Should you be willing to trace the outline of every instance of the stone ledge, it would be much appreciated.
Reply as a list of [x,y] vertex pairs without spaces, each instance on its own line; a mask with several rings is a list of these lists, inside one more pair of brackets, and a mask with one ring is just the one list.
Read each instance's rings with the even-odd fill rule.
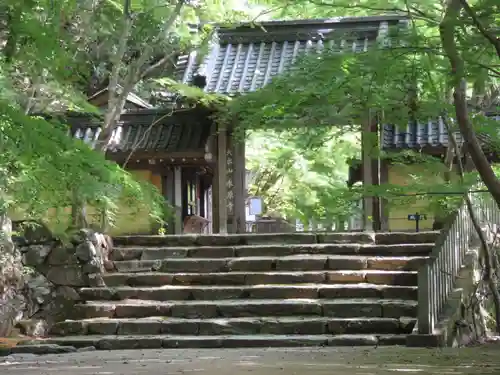
[[110,255],[110,261],[158,261],[169,259],[180,261],[198,258],[210,259],[268,257],[315,256],[358,256],[373,257],[377,256],[394,257],[417,257],[428,256],[434,245],[430,243],[379,245],[350,243],[352,244],[293,244],[289,245],[283,244],[222,246],[210,246],[162,247],[115,247]]
[[376,244],[384,245],[397,244],[404,244],[427,243],[435,243],[440,233],[439,231],[426,231],[417,233],[413,232],[394,232],[376,233],[375,238]]
[[71,318],[78,320],[96,318],[145,318],[159,316],[190,319],[230,318],[246,317],[311,316],[323,316],[341,318],[372,317],[387,318],[412,317],[416,316],[417,306],[415,301],[401,300],[355,299],[283,299],[277,300],[271,299],[255,300],[181,301],[175,301],[169,302],[128,300],[113,302],[91,302],[75,305]]
[[199,273],[167,273],[151,272],[129,273],[109,273],[102,276],[107,287],[118,287],[122,286],[139,287],[159,287],[168,285],[177,286],[208,286],[212,285],[227,286],[234,286],[276,284],[355,284],[364,283],[384,285],[417,286],[417,273],[413,271],[380,271],[376,270],[342,271],[307,271],[239,272]]
[[[330,346],[334,347],[347,346],[369,346],[403,344],[407,335],[253,335],[247,336],[243,335],[227,336],[189,336],[159,335],[157,336],[88,336],[53,338],[45,340],[47,342],[79,348],[93,346],[98,350],[152,349],[169,348],[240,348],[257,347],[261,348],[272,347],[305,347]],[[25,341],[22,345],[30,345],[31,341]],[[34,342],[35,346],[40,342]]]
[[38,355],[55,354],[60,354],[76,352],[77,348],[73,346],[67,345],[62,345],[46,343],[38,343],[35,341],[32,343],[22,344],[8,348],[0,348],[0,356],[6,356],[14,354],[34,354]]
[[435,334],[411,334],[406,337],[406,347],[426,347],[430,348],[437,347],[442,347],[444,343],[444,339],[443,335]]
[[186,335],[223,335],[228,334],[237,335],[274,334],[281,335],[298,334],[409,334],[415,324],[416,318],[399,319],[395,318],[340,318],[318,317],[284,317],[280,318],[270,317],[240,318],[193,319],[153,317],[155,318],[131,319],[92,319],[60,322],[53,326],[50,333],[55,336],[88,335],[117,335],[121,336],[136,335],[159,335],[163,334]]
[[124,273],[129,272],[147,272],[152,271],[167,272],[193,272],[202,273],[234,271],[238,272],[273,271],[300,271],[323,270],[380,270],[393,271],[397,270],[416,271],[429,258],[420,256],[414,257],[390,257],[347,255],[307,254],[299,254],[287,256],[260,256],[216,258],[176,258],[148,260],[113,261],[113,271]]
[[349,244],[353,243],[364,244],[378,244],[382,245],[401,244],[434,243],[440,232],[422,232],[418,233],[406,232],[382,232],[378,233],[370,232],[296,232],[294,233],[258,233],[219,235],[220,234],[208,235],[196,235],[192,234],[159,236],[149,235],[142,235],[120,236],[114,237],[114,245],[119,246],[163,246],[167,247],[198,246],[229,246],[274,244],[278,243],[285,244]]
[[129,299],[155,300],[162,302],[176,300],[213,300],[236,299],[275,299],[298,298],[369,298],[411,300],[417,300],[417,286],[409,286],[377,285],[362,283],[357,284],[296,284],[284,285],[276,284],[229,286],[187,286],[179,285],[168,287],[161,286],[155,287],[132,287],[126,286],[95,288],[81,288],[79,292],[82,299],[96,301],[117,301]]

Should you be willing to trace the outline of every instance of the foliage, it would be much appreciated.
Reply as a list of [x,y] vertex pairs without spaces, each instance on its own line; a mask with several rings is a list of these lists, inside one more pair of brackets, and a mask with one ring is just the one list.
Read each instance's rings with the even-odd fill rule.
[[[274,79],[272,84],[258,92],[230,100],[220,120],[230,122],[238,117],[242,129],[255,131],[249,148],[254,151],[249,162],[256,173],[266,177],[254,191],[263,194],[263,186],[272,186],[266,199],[273,210],[282,210],[290,215],[315,215],[323,217],[328,212],[346,216],[362,196],[372,194],[387,197],[416,191],[441,191],[446,184],[426,184],[414,175],[412,189],[395,186],[345,188],[347,165],[344,160],[357,153],[356,140],[344,141],[358,131],[367,108],[383,114],[383,121],[401,124],[416,118],[434,117],[444,113],[452,120],[454,109],[450,102],[449,65],[443,54],[438,28],[445,6],[428,0],[418,2],[366,0],[353,1],[281,0],[254,1],[262,7],[241,9],[234,0],[176,1],[166,4],[157,0],[135,1],[100,0],[26,1],[5,0],[0,13],[0,47],[2,62],[0,77],[0,99],[9,104],[9,124],[16,123],[20,128],[32,129],[23,113],[59,111],[64,109],[96,111],[85,102],[89,93],[108,87],[117,99],[136,87],[143,94],[161,90],[207,104],[219,106],[228,102],[224,98],[208,96],[197,89],[176,84],[175,56],[195,50],[202,59],[212,36],[213,26],[194,27],[208,21],[221,21],[226,26],[235,21],[253,21],[262,15],[273,18],[315,18],[385,14],[397,12],[408,15],[410,22],[406,31],[397,28],[390,31],[391,48],[380,49],[373,46],[365,53],[329,50],[303,58],[292,71]],[[494,107],[498,100],[498,66],[491,44],[486,43],[476,25],[466,14],[461,13],[458,43],[465,60],[472,101],[478,110],[473,117],[475,128],[489,135],[494,146],[497,139],[493,121],[486,119],[479,110]],[[95,155],[78,143],[73,152],[54,152],[57,148],[46,147],[48,154],[44,158],[65,169],[84,200],[112,208],[119,193],[115,183],[132,183],[126,173],[123,181],[101,165],[102,157]],[[27,155],[20,167],[12,174],[12,158],[2,157],[5,181],[17,185],[22,177],[27,181],[17,198],[25,204],[40,174],[34,166],[43,161],[28,150],[18,149],[13,155]],[[497,6],[493,0],[470,1],[486,29],[498,24]],[[124,104],[116,100],[108,109],[105,125],[112,129]],[[48,137],[47,144],[60,137],[52,134],[58,127],[39,119],[37,123],[44,131],[36,142],[44,142],[42,135]],[[40,195],[39,213],[51,204],[67,205],[71,198],[65,192],[60,200]],[[77,166],[88,173],[100,176],[101,182],[73,173]],[[408,113],[409,90],[415,93],[413,113]],[[260,153],[257,143],[269,139],[265,153]],[[451,181],[448,188],[455,191],[461,187]],[[60,186],[70,186],[58,177]],[[379,41],[381,45],[389,45],[387,39]],[[276,191],[286,192],[275,199]],[[300,199],[291,200],[291,191]],[[281,151],[277,142],[282,142],[285,146]],[[426,160],[428,170],[434,164]],[[131,196],[140,197],[137,189]],[[120,95],[118,85],[124,88]],[[256,165],[265,166],[258,171]]]
[[138,209],[147,209],[156,220],[163,218],[164,203],[162,197],[154,187],[142,182],[137,181],[127,172],[114,163],[106,161],[103,155],[92,150],[85,144],[80,141],[69,138],[62,124],[53,123],[39,117],[28,117],[5,103],[0,101],[1,108],[0,125],[1,130],[0,141],[1,152],[0,161],[2,168],[2,212],[21,207],[30,218],[47,219],[47,212],[52,209],[60,210],[70,206],[73,198],[71,192],[76,191],[80,199],[98,209],[107,209],[114,215],[119,208],[118,203]]
[[276,212],[289,218],[300,219],[303,223],[313,218],[333,221],[351,210],[343,206],[347,200],[341,195],[349,193],[344,188],[347,179],[348,166],[345,161],[345,156],[357,156],[359,151],[355,138],[352,134],[341,135],[333,129],[328,129],[330,139],[321,145],[317,143],[325,140],[325,132],[303,131],[294,131],[281,132],[263,131],[256,131],[251,134],[247,146],[248,150],[247,155],[248,162],[247,167],[252,173],[252,182],[250,193],[256,196],[263,196],[268,213]]
[[[266,3],[274,8],[273,17],[278,18],[324,18],[344,16],[380,15],[398,13],[408,17],[407,28],[392,27],[386,37],[380,39],[365,52],[352,52],[349,47],[351,35],[345,35],[346,47],[341,51],[337,38],[335,48],[312,53],[298,61],[295,68],[273,79],[272,83],[257,92],[237,98],[229,104],[228,111],[221,116],[220,121],[229,122],[236,116],[244,131],[260,130],[267,134],[268,130],[288,132],[292,129],[298,129],[304,133],[309,132],[312,126],[327,139],[328,128],[335,126],[341,133],[358,132],[369,110],[380,115],[380,122],[402,125],[416,121],[443,116],[452,124],[452,131],[456,131],[455,109],[450,98],[449,63],[443,51],[438,28],[446,6],[425,0],[420,2],[364,0],[354,2],[345,0],[327,1],[303,0],[295,2],[272,0]],[[426,174],[409,174],[407,186],[393,185],[356,187],[346,194],[346,187],[336,186],[335,200],[325,203],[327,207],[353,207],[352,200],[374,195],[388,200],[393,206],[426,203],[429,211],[441,216],[455,208],[462,192],[478,180],[477,174],[469,174],[465,182],[455,180],[444,183],[442,178],[447,170],[439,160],[413,152],[412,161],[425,166]],[[494,111],[499,102],[499,80],[498,61],[493,47],[482,35],[468,14],[461,14],[459,48],[466,62],[473,125],[494,148],[498,142],[497,122],[484,116],[484,111]],[[488,30],[498,23],[498,14],[492,1],[475,1],[471,4]],[[408,151],[389,156],[395,163],[408,164]],[[298,153],[311,147],[303,142],[294,144]],[[313,189],[309,196],[314,196],[326,188],[322,186]],[[348,200],[340,205],[338,197]],[[440,177],[436,179],[429,178],[429,173]],[[371,156],[378,156],[374,149]]]
[[66,216],[61,211],[77,203],[91,206],[106,216],[106,221],[113,221],[123,206],[149,211],[155,220],[160,220],[165,212],[165,203],[156,188],[138,181],[114,164],[107,162],[100,152],[92,151],[86,144],[67,138],[66,125],[26,115],[34,113],[49,113],[69,110],[90,113],[98,110],[87,103],[87,96],[107,86],[111,98],[104,124],[112,128],[117,119],[109,114],[120,114],[124,104],[117,102],[117,98],[124,97],[136,86],[146,88],[142,91],[158,89],[158,83],[184,97],[191,97],[208,105],[214,102],[220,102],[220,98],[206,98],[196,90],[171,85],[175,72],[175,61],[178,54],[206,47],[211,35],[211,27],[197,28],[200,22],[223,20],[228,22],[254,17],[241,10],[235,9],[232,0],[195,2],[181,0],[167,4],[156,0],[137,1],[97,0],[65,0],[61,1],[37,0],[21,1],[7,0],[0,5],[0,97],[1,129],[0,182],[2,214],[12,208],[22,208],[30,218],[47,218],[47,212],[54,211],[56,217]]

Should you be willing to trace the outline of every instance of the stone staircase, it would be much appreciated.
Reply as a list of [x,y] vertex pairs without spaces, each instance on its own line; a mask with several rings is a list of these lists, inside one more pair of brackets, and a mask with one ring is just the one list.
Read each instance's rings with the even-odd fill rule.
[[417,269],[432,249],[438,232],[420,233],[346,233],[316,234],[312,233],[193,236],[135,236],[115,238],[111,257],[115,269],[104,275],[105,286],[80,289],[80,295],[85,302],[76,305],[68,320],[54,324],[47,342],[80,347],[94,346],[99,349],[237,347],[334,346],[377,345],[404,345],[416,322],[417,310]]

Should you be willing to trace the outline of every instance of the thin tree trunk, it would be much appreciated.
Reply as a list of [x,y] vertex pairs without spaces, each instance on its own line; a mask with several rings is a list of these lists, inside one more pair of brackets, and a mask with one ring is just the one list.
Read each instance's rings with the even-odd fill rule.
[[[482,257],[484,261],[484,274],[483,278],[492,294],[495,308],[496,328],[497,333],[500,333],[500,294],[496,284],[496,274],[494,271],[495,268],[491,250],[488,244],[479,222],[475,214],[472,202],[467,192],[464,197],[469,213],[470,218],[473,224],[475,230],[480,240]],[[464,169],[460,155],[460,151],[457,143],[446,116],[444,113],[443,119],[447,132],[455,154],[459,155],[457,162],[459,176],[462,183],[464,183]]]
[[[178,0],[172,13],[166,22],[164,30],[161,31],[153,41],[146,45],[145,49],[137,60],[128,66],[128,70],[122,85],[119,89],[120,74],[123,69],[123,59],[125,55],[133,24],[133,20],[131,12],[131,0],[124,0],[124,8],[122,29],[116,54],[112,57],[112,69],[108,86],[108,109],[105,115],[102,130],[99,135],[94,148],[96,150],[105,153],[109,144],[110,140],[119,120],[125,106],[127,98],[137,82],[149,72],[149,69],[144,70],[144,66],[152,54],[155,42],[166,35],[174,25],[186,0]],[[74,200],[72,208],[72,216],[73,226],[81,220],[81,225],[87,225],[85,218],[85,204]],[[165,61],[170,55],[167,53],[161,61]],[[156,63],[151,69],[157,67],[160,63]]]
[[454,91],[453,95],[457,122],[461,133],[465,141],[469,153],[478,173],[500,208],[500,183],[495,174],[483,151],[468,117],[468,113],[466,95],[467,83],[465,79],[464,63],[458,51],[454,35],[459,14],[461,7],[461,0],[450,0],[445,16],[440,26],[440,33],[444,51],[450,62]]
[[155,43],[166,36],[174,25],[186,1],[187,0],[177,0],[175,7],[166,22],[163,30],[149,43],[148,43],[138,59],[129,66],[121,88],[118,94],[119,75],[122,68],[122,63],[133,22],[130,13],[130,0],[125,0],[124,13],[124,22],[118,50],[113,59],[113,65],[110,82],[108,86],[109,104],[102,130],[97,140],[95,148],[97,150],[105,152],[121,114],[126,104],[126,99],[138,81],[140,81],[149,71],[168,59],[171,55],[167,53],[160,61],[152,67],[145,69],[144,67],[154,50]]
[[[454,102],[457,122],[461,133],[466,144],[466,148],[469,153],[480,176],[495,200],[500,210],[500,182],[496,177],[482,150],[478,140],[469,120],[466,97],[466,84],[464,69],[464,62],[457,49],[455,38],[455,30],[462,6],[461,0],[449,0],[445,14],[440,26],[440,32],[443,48],[450,62],[454,89]],[[492,294],[495,307],[496,332],[500,334],[500,294],[496,286],[493,269],[491,253],[481,228],[472,211],[472,203],[467,195],[466,202],[474,227],[478,234],[480,240],[484,263],[484,274],[483,278],[486,282]],[[447,128],[456,153],[458,148],[448,123]],[[459,171],[463,179],[463,167],[460,159],[459,162]]]

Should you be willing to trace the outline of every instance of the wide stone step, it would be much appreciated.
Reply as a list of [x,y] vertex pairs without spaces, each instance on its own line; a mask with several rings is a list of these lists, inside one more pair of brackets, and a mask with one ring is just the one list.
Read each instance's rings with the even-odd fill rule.
[[417,312],[417,301],[369,299],[267,299],[260,300],[176,301],[167,302],[140,300],[106,301],[89,301],[84,304],[76,304],[68,317],[72,319],[107,318],[143,318],[159,316],[192,319],[223,318],[269,316],[324,316],[344,318],[369,317],[391,318],[410,317],[415,317]]
[[142,247],[136,246],[122,247],[116,246],[110,254],[110,259],[115,261],[136,260],[160,260],[170,258],[222,258],[245,257],[280,257],[303,254],[344,255],[402,256],[427,256],[433,248],[434,243],[400,244],[379,245],[369,244],[361,244],[352,243],[348,244],[302,244],[248,245],[226,246],[172,247]]
[[392,271],[370,270],[358,270],[356,271],[324,271],[280,272],[231,272],[209,273],[166,273],[154,272],[132,273],[114,273],[104,274],[103,278],[107,286],[153,286],[176,285],[246,285],[269,284],[303,284],[307,283],[332,284],[364,283],[409,286],[417,286],[417,271]]
[[217,259],[211,258],[175,258],[160,260],[140,260],[114,261],[114,269],[119,272],[145,272],[149,271],[172,272],[188,272],[201,273],[243,271],[300,271],[323,270],[362,270],[366,269],[389,270],[409,270],[416,271],[426,261],[427,257],[376,257],[311,255],[307,254],[279,257],[255,257],[221,258]]
[[375,234],[375,243],[389,245],[407,243],[405,244],[428,243],[435,243],[438,238],[440,234],[440,231],[426,231],[422,232],[379,232]]
[[404,318],[400,319],[382,318],[346,318],[312,317],[260,317],[258,318],[234,318],[200,319],[158,318],[132,319],[89,319],[77,321],[65,321],[56,323],[52,328],[50,334],[58,336],[83,335],[159,335],[163,334],[186,335],[229,335],[275,334],[279,335],[290,334],[294,335],[355,334],[411,334],[417,319]]
[[284,285],[276,284],[274,285],[227,286],[187,286],[171,285],[160,287],[122,287],[84,288],[80,289],[80,296],[85,300],[112,300],[137,299],[162,301],[181,300],[212,300],[235,299],[257,299],[320,298],[380,298],[410,300],[417,300],[417,286],[401,286],[366,284],[306,284]]
[[236,348],[257,347],[261,348],[272,347],[338,346],[365,346],[388,345],[406,345],[406,335],[289,335],[247,335],[200,336],[170,335],[146,336],[119,336],[115,335],[107,336],[89,336],[56,337],[40,340],[28,340],[18,343],[22,345],[38,345],[42,343],[49,343],[80,348],[93,346],[99,350],[153,349],[168,348]]
[[323,232],[281,233],[252,233],[232,235],[177,235],[155,236],[119,236],[113,238],[114,244],[120,246],[124,245],[147,246],[226,246],[249,245],[272,244],[303,244],[326,243],[336,244],[340,243],[387,244],[435,242],[439,234],[438,231],[418,232],[379,232],[375,233],[361,232],[347,232],[341,233]]
[[231,235],[176,235],[154,236],[118,236],[113,238],[113,244],[120,246],[124,245],[147,246],[164,246],[168,247],[177,246],[226,246],[249,245],[276,244],[304,244],[327,243],[375,243],[374,234],[359,232],[333,233],[326,233],[300,232],[298,233],[254,233]]

